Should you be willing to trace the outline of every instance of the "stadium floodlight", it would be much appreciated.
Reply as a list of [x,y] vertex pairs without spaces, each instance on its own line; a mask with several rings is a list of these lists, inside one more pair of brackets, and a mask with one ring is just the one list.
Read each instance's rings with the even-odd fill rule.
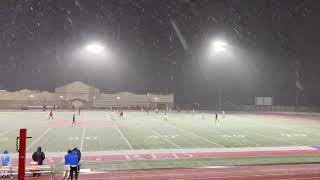
[[93,95],[93,99],[96,99],[95,95],[94,97]]
[[32,94],[28,96],[31,98],[34,98],[34,95]]
[[65,98],[61,95],[62,96],[58,96],[62,99]]
[[156,98],[155,96],[154,100],[158,100],[157,96]]
[[95,54],[100,54],[104,53],[105,49],[105,48],[102,44],[95,42],[94,43],[90,43],[87,45],[86,45],[85,49],[88,53]]
[[220,40],[216,40],[212,41],[209,47],[209,55],[212,56],[219,54],[224,54],[228,53],[229,49],[229,45],[226,41]]
[[115,98],[119,99],[118,100],[122,98],[119,96]]

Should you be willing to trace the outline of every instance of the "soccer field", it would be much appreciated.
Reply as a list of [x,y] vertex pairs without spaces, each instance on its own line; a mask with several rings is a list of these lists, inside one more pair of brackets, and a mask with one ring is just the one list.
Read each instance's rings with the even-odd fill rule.
[[83,152],[138,150],[181,149],[225,148],[250,147],[263,147],[312,146],[320,144],[320,118],[315,114],[294,115],[286,114],[279,115],[259,114],[254,114],[234,112],[228,112],[225,118],[219,117],[220,124],[215,124],[214,119],[214,114],[210,113],[204,113],[205,119],[202,118],[202,113],[191,113],[175,112],[169,113],[166,120],[163,111],[156,115],[153,111],[148,114],[145,112],[125,112],[125,120],[109,112],[99,111],[83,111],[80,115],[76,115],[77,125],[72,128],[72,112],[54,112],[54,120],[48,120],[48,112],[44,112],[18,111],[19,112],[0,112],[0,152],[6,149],[12,152],[16,152],[16,138],[18,135],[18,128],[27,128],[27,134],[33,138],[27,140],[27,152],[32,152],[36,150],[37,146],[42,146],[44,152],[63,152],[74,147],[78,147]]

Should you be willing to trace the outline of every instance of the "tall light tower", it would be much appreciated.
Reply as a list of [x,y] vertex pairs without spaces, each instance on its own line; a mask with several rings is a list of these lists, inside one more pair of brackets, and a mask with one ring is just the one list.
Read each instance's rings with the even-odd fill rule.
[[[90,42],[84,46],[82,51],[84,54],[88,59],[89,60],[97,61],[99,59],[104,59],[104,60],[110,55],[106,48],[102,43],[98,42]],[[89,85],[90,85],[88,98],[91,106],[93,106],[93,101],[95,98],[93,84],[90,82],[89,81]],[[90,81],[89,74],[89,66],[87,66],[87,68],[88,80]]]
[[[231,50],[230,46],[226,41],[222,40],[215,40],[210,43],[208,53],[210,60],[212,59],[213,60],[218,58],[223,59],[231,54]],[[221,110],[222,108],[222,104],[221,89],[220,85],[222,84],[218,83],[218,109]],[[220,83],[221,79],[219,76],[219,81]]]

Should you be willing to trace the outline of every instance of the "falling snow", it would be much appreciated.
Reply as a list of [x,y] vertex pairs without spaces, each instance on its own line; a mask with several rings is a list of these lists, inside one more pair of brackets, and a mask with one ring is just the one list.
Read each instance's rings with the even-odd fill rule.
[[[5,16],[1,17],[0,44],[1,72],[3,77],[8,76],[20,78],[27,75],[22,72],[30,72],[39,74],[38,85],[42,86],[41,82],[47,81],[43,77],[55,79],[59,82],[71,80],[76,76],[82,76],[80,63],[74,60],[74,49],[79,49],[81,44],[92,39],[106,43],[111,52],[116,54],[118,66],[119,78],[129,77],[131,83],[146,77],[146,89],[152,89],[159,92],[165,89],[171,91],[178,91],[178,86],[184,86],[192,92],[194,87],[192,83],[186,85],[181,82],[197,79],[197,82],[214,80],[215,70],[207,70],[208,66],[204,62],[208,42],[216,37],[223,38],[235,45],[238,52],[237,58],[241,59],[244,53],[247,61],[255,62],[244,67],[258,66],[259,70],[251,69],[242,70],[250,77],[253,72],[262,74],[253,77],[262,78],[257,82],[266,82],[273,78],[275,71],[284,72],[279,78],[279,84],[253,89],[251,93],[262,90],[270,92],[274,89],[286,88],[282,84],[289,82],[294,91],[298,90],[304,93],[316,82],[311,80],[307,82],[306,77],[319,77],[304,69],[305,67],[316,68],[312,63],[316,62],[316,48],[319,29],[317,24],[319,1],[314,0],[306,1],[239,1],[235,0],[223,1],[212,1],[172,0],[151,1],[129,0],[108,1],[90,0],[90,3],[80,0],[62,1],[58,3],[54,1],[33,1],[27,0],[16,2],[15,6],[0,10]],[[112,76],[110,69],[102,65],[97,67],[97,74],[94,78],[101,76]],[[135,75],[131,67],[151,68]],[[244,80],[240,88],[244,89],[250,85],[248,80]],[[120,84],[125,84],[129,81],[119,79],[117,88],[121,90]],[[8,87],[16,87],[11,81],[4,80]],[[178,85],[168,87],[167,83],[172,81]],[[190,70],[191,65],[200,67]],[[311,88],[319,90],[318,86]]]

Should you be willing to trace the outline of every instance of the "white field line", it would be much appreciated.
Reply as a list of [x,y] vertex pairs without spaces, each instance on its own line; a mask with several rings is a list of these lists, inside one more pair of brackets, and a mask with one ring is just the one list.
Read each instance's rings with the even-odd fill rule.
[[154,130],[152,130],[152,132],[163,139],[176,147],[180,149],[182,149],[182,148],[173,142],[166,138],[156,131]]
[[[264,119],[263,121],[265,122],[258,122],[260,123],[254,122],[254,123],[259,126],[263,125],[268,127],[272,127],[288,131],[293,131],[297,133],[309,134],[310,133],[304,130],[299,130],[292,128],[284,127],[280,125],[275,125],[266,123]],[[315,137],[313,138],[311,139],[318,139]]]
[[86,128],[83,128],[82,137],[80,147],[80,151],[82,152],[84,140]]
[[114,125],[115,129],[117,129],[117,130],[125,142],[127,143],[131,150],[133,150],[133,148],[127,139],[117,125]]
[[[254,124],[259,125],[257,126],[264,125],[270,127],[281,129],[287,131],[293,131],[297,133],[298,133],[309,134],[307,133],[306,132],[294,129],[280,126],[281,125],[276,125],[268,124],[264,122],[258,122],[260,123],[254,122]],[[297,145],[304,146],[301,144],[290,141],[286,140],[280,140],[276,139],[279,141],[281,141]],[[314,139],[316,138],[312,138],[310,139]],[[242,119],[244,119],[243,117]],[[268,137],[267,135],[266,137]]]
[[[256,146],[261,146],[261,145],[252,141],[249,140],[244,138],[242,138],[240,140],[246,141],[246,142],[256,145]],[[218,132],[220,133],[226,134],[224,131],[219,131],[219,130],[215,129]],[[230,129],[230,130],[235,130],[235,129]],[[228,133],[227,133],[228,134]],[[242,144],[242,143],[241,143]]]
[[[227,179],[239,178],[258,177],[266,177],[271,176],[270,178],[273,176],[291,176],[304,175],[309,174],[307,175],[316,174],[314,175],[319,174],[319,172],[303,173],[268,173],[258,174],[238,175],[232,175],[230,176],[226,175],[226,172],[218,172],[212,171],[214,172],[208,172],[190,173],[184,172],[186,173],[170,173],[168,172],[160,174],[139,175],[126,175],[120,176],[122,175],[114,176],[108,176],[112,179],[139,179],[150,178],[155,177],[153,178],[160,177],[169,177],[175,180],[174,176],[182,176],[181,178],[177,178],[180,179],[185,179],[186,178],[182,178],[183,177],[190,177],[191,179],[195,179],[191,176],[198,176],[205,175],[206,177],[199,178],[202,179],[207,179],[207,177],[210,177],[209,179],[222,179],[220,178]],[[293,180],[297,178],[294,178],[281,178],[284,180]],[[101,179],[101,177],[99,178],[87,178],[91,180],[97,179]],[[253,172],[251,171],[243,171],[244,173],[247,172]]]
[[194,136],[200,139],[202,139],[202,140],[212,144],[216,145],[220,147],[224,148],[226,147],[213,141],[198,135],[186,130],[175,125],[173,125],[169,123],[168,124],[170,125],[175,127],[175,128],[185,132],[186,133],[192,136]]
[[28,146],[26,150],[27,151],[37,142],[50,131],[50,128],[47,128],[46,131],[43,131],[45,132],[41,135]]
[[[263,134],[256,131],[254,133],[262,137],[263,137],[273,140],[280,141],[292,144],[296,145],[303,146],[303,145],[293,142],[287,140],[277,139],[269,136],[263,135]],[[248,130],[239,130],[242,131],[250,131]]]
[[[273,127],[281,129],[288,131],[292,131],[297,133],[306,134],[308,137],[308,139],[312,139],[317,142],[319,142],[319,139],[316,137],[312,137],[313,135],[306,131],[293,129],[294,128],[287,128],[277,125],[270,125],[270,127]],[[263,124],[267,125],[266,123]]]
[[[282,151],[303,150],[314,150],[316,149],[305,146],[289,146],[287,147],[250,147],[242,148],[244,147],[238,148],[204,148],[182,149],[159,149],[137,150],[122,150],[116,151],[118,150],[110,151],[98,151],[82,152],[84,157],[87,156],[91,156],[96,155],[94,156],[111,155],[121,155],[142,154],[158,154],[179,153],[197,153],[218,152],[250,152],[255,151],[253,152],[266,151]],[[64,155],[66,153],[62,152],[49,152],[47,153],[48,157],[54,157],[58,156],[59,157]],[[18,153],[14,153],[11,155],[16,156],[17,154]],[[33,154],[28,154],[31,155]]]
[[12,129],[10,129],[3,132],[0,132],[0,136],[1,136],[13,131],[14,130],[16,129],[14,128]]

